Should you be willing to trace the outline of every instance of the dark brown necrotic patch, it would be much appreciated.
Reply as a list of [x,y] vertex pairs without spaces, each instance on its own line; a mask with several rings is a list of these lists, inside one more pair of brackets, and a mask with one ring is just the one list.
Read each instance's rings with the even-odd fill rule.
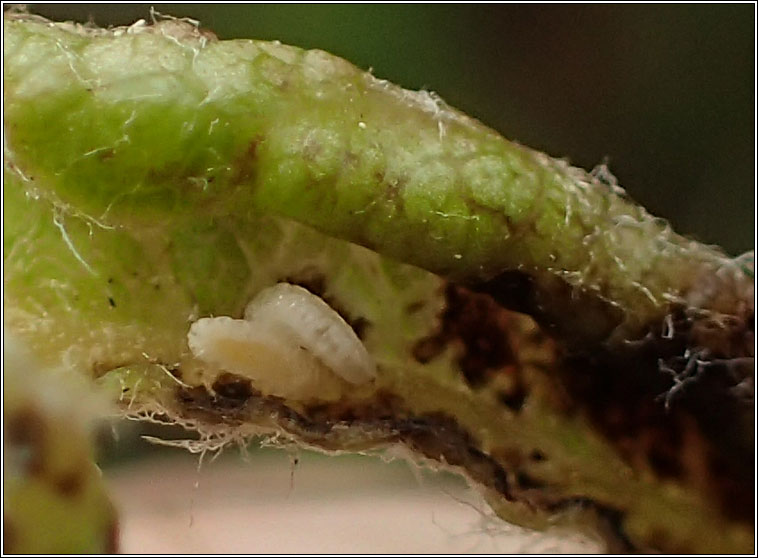
[[[455,345],[459,353],[457,362],[468,383],[473,387],[481,386],[487,379],[488,374],[516,364],[516,359],[509,341],[507,312],[490,297],[450,283],[445,288],[445,308],[441,316],[438,330],[433,334],[418,341],[412,349],[412,355],[418,362],[425,364],[437,357],[450,345]],[[518,369],[513,366],[509,368],[516,374]],[[521,403],[515,402],[517,407]]]
[[388,392],[379,392],[375,398],[362,404],[329,403],[312,405],[306,408],[303,418],[311,425],[320,425],[319,435],[323,436],[325,432],[343,433],[345,425],[362,430],[366,436],[370,433],[385,433],[381,438],[381,443],[401,442],[415,452],[436,461],[463,468],[473,480],[495,490],[509,500],[513,499],[505,470],[496,460],[479,449],[479,443],[451,417],[443,413],[430,413],[419,415],[410,414],[402,399]]
[[[283,400],[275,397],[265,397],[254,390],[246,401],[225,397],[199,386],[191,388],[178,387],[176,395],[185,417],[196,417],[210,424],[239,424],[243,422],[263,422],[264,417],[272,420],[280,427],[306,441],[326,448],[345,449],[339,441],[343,435],[351,438],[345,427],[360,429],[366,438],[375,439],[378,446],[391,442],[402,442],[416,452],[431,459],[452,465],[463,467],[474,480],[497,491],[509,500],[513,498],[509,488],[506,472],[498,462],[478,448],[478,442],[451,417],[440,413],[412,416],[404,408],[402,400],[389,393],[381,394],[370,403],[347,405],[343,403],[315,404],[305,408],[303,412],[298,412],[287,406]],[[229,381],[225,381],[223,386],[213,386],[224,390]]]
[[441,413],[432,413],[413,417],[395,422],[392,426],[398,433],[400,439],[411,449],[431,459],[451,465],[463,467],[474,481],[492,488],[509,500],[513,500],[505,470],[491,457],[480,450],[477,443],[468,432],[461,428],[453,418]]
[[[630,464],[649,468],[661,478],[672,479],[695,487],[718,502],[723,512],[734,519],[752,522],[754,503],[754,414],[734,392],[735,384],[743,380],[744,370],[731,370],[724,360],[708,360],[707,355],[692,350],[691,329],[684,314],[675,312],[670,322],[674,327],[653,327],[643,340],[625,345],[563,355],[563,365],[556,369],[556,376],[576,406],[588,414],[596,426]],[[701,367],[700,372],[685,372],[683,368],[692,362]]]
[[384,389],[379,389],[370,400],[359,403],[346,401],[340,401],[328,403],[313,403],[306,406],[305,413],[311,421],[328,424],[386,421],[396,420],[406,417],[405,404],[401,398]]
[[604,342],[622,321],[623,313],[595,293],[587,292],[569,284],[561,278],[551,273],[531,274],[520,271],[506,271],[489,280],[469,285],[475,291],[489,294],[500,306],[532,316],[543,329],[554,337],[573,347],[586,347],[595,346]]
[[638,336],[638,341],[613,342],[611,337],[623,320],[623,312],[607,304],[596,294],[575,289],[560,278],[547,274],[508,271],[488,281],[470,285],[475,291],[489,293],[502,306],[531,314],[544,329],[561,342],[567,353],[564,366],[556,372],[574,404],[589,414],[598,428],[631,464],[648,466],[661,477],[693,484],[720,503],[723,511],[731,517],[753,522],[754,462],[754,330],[752,304],[730,316],[712,312],[704,315],[671,306],[666,324],[652,324],[624,334]]
[[[452,417],[443,413],[411,414],[401,399],[390,393],[381,393],[373,401],[349,405],[342,402],[313,404],[298,412],[292,409],[280,398],[263,396],[254,390],[250,398],[240,406],[229,408],[227,399],[200,386],[192,388],[177,388],[177,401],[182,407],[184,416],[200,418],[208,424],[238,424],[242,422],[253,422],[264,424],[266,419],[304,442],[330,450],[344,450],[353,447],[361,451],[400,442],[418,454],[430,459],[464,469],[472,480],[496,491],[509,501],[519,500],[524,492],[539,493],[541,497],[521,501],[549,512],[555,512],[578,506],[596,512],[602,523],[609,526],[603,533],[610,548],[634,550],[624,535],[621,512],[600,505],[587,498],[561,498],[550,494],[549,488],[518,468],[525,460],[518,456],[511,459],[499,459],[485,453],[479,447],[479,442]],[[529,455],[534,460],[546,459],[542,454]],[[356,430],[361,432],[359,439],[355,437]],[[513,479],[514,487],[509,480],[509,474]]]
[[253,395],[253,391],[251,383],[249,379],[230,373],[222,373],[212,385],[212,390],[217,396],[225,399],[243,404]]
[[[224,396],[200,386],[187,387],[179,386],[175,393],[176,401],[181,409],[181,416],[213,425],[220,424],[235,426],[246,423],[272,424],[276,422],[281,426],[296,433],[310,433],[321,436],[329,430],[329,426],[314,422],[287,406],[281,398],[271,396],[265,397],[258,391],[251,388],[251,396],[244,400],[240,398]],[[219,386],[223,392],[226,387]]]

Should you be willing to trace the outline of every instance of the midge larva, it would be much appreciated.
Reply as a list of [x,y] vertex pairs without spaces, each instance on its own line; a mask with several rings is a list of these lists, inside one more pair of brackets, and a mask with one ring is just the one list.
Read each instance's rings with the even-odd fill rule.
[[362,343],[353,330],[338,313],[320,298],[301,287],[285,283],[280,283],[260,292],[246,307],[243,320],[224,317],[202,318],[192,324],[188,334],[188,345],[196,357],[223,370],[250,378],[254,386],[266,394],[297,400],[337,398],[352,386],[368,383],[376,376],[376,366]]

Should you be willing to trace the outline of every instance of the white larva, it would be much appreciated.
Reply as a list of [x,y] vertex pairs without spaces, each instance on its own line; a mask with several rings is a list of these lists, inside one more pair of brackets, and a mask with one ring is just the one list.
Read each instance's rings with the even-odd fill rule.
[[286,283],[280,283],[260,292],[247,306],[242,320],[225,317],[203,318],[193,323],[188,334],[188,345],[196,357],[223,370],[249,377],[257,389],[267,394],[293,399],[321,398],[330,400],[350,384],[359,385],[369,382],[376,376],[376,367],[371,357],[353,330],[340,315],[319,297],[300,287]]

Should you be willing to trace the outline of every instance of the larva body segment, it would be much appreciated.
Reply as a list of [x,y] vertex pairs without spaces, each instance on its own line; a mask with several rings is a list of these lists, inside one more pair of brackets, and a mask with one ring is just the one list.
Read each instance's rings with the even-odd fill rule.
[[306,355],[299,354],[267,328],[244,320],[236,320],[229,317],[216,317],[214,318],[203,318],[192,324],[188,336],[188,344],[194,355],[205,362],[226,371],[250,378],[257,389],[269,394],[290,398],[298,398],[312,391],[314,385],[318,383],[318,363]]
[[256,388],[267,394],[298,400],[311,399],[332,399],[341,395],[349,386],[367,383],[375,377],[377,367],[351,327],[324,301],[303,288],[285,283],[281,283],[260,292],[247,307],[242,320],[225,317],[202,318],[193,323],[188,334],[188,345],[196,357],[223,370],[251,378]]
[[301,287],[287,283],[281,283],[264,290],[249,303],[245,311],[245,320],[266,323],[282,334],[297,340],[300,345],[338,375],[350,383],[358,385],[372,380],[376,375],[376,368],[366,349],[354,331],[337,312],[319,297]]

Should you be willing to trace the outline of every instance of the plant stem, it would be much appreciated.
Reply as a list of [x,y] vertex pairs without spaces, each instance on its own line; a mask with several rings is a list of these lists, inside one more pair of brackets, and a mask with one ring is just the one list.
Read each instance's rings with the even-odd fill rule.
[[[402,444],[424,458],[454,467],[483,487],[498,514],[513,521],[544,528],[558,512],[572,525],[601,531],[611,549],[743,552],[752,540],[750,489],[753,411],[753,264],[681,237],[627,198],[616,185],[507,140],[428,93],[402,90],[326,53],[257,41],[221,41],[185,22],[171,19],[112,30],[49,22],[29,15],[4,15],[5,108],[5,324],[50,363],[65,363],[101,384],[127,415],[182,424],[200,433],[199,451],[267,432],[326,451],[360,451]],[[203,316],[241,319],[247,303],[260,291],[279,282],[298,284],[321,298],[350,325],[376,364],[376,380],[320,399],[290,400],[265,393],[254,378],[231,374],[193,355],[186,342],[189,326]]]

